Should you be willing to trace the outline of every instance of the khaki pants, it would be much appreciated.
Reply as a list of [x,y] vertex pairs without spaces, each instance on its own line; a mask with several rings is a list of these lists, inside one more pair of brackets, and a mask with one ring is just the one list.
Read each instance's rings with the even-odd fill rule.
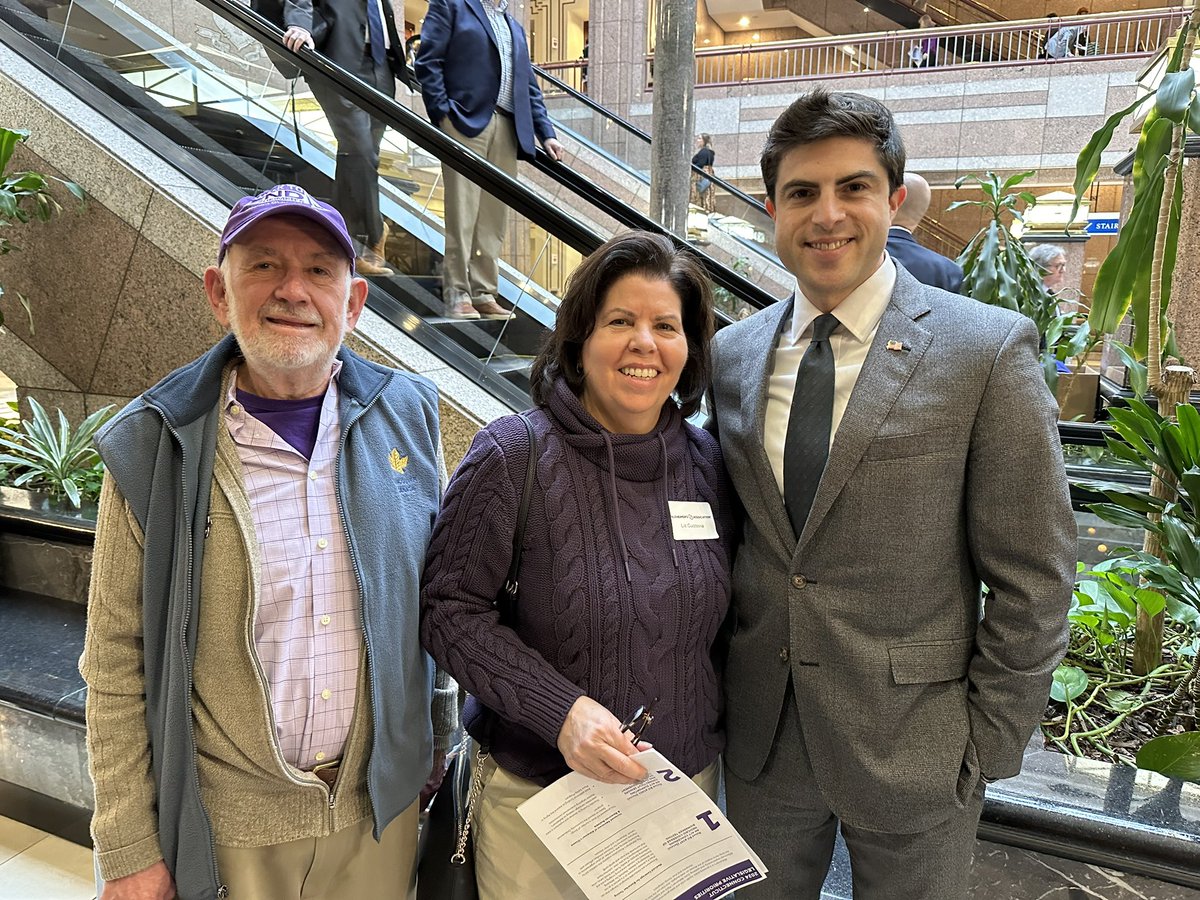
[[[541,791],[541,786],[515,775],[500,767],[489,756],[482,768],[483,789],[478,799],[474,830],[475,865],[480,900],[512,900],[516,898],[568,900],[585,900],[585,896],[517,812],[517,806]],[[720,776],[719,759],[692,779],[711,797],[717,799]]]
[[348,898],[386,897],[390,900],[402,900],[415,897],[418,802],[414,802],[384,829],[378,844],[373,837],[373,820],[370,816],[327,837],[301,839],[257,848],[236,848],[217,845],[216,852],[221,881],[228,886],[230,900],[344,900]]
[[[503,202],[448,166],[443,166],[445,239],[443,271],[443,299],[449,303],[461,294],[475,300],[498,296],[499,260],[506,229],[508,207]],[[457,130],[447,117],[439,124],[446,134],[513,177],[517,175],[517,146],[514,122],[497,112],[482,132],[474,137],[467,137]]]

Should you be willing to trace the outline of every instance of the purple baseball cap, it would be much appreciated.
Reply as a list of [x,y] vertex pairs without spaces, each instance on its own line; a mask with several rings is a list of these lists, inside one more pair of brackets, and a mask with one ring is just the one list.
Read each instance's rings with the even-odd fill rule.
[[315,199],[302,188],[291,184],[281,184],[255,195],[244,197],[237,201],[228,218],[221,236],[218,263],[222,261],[228,249],[246,229],[261,220],[274,215],[286,214],[303,216],[321,224],[336,240],[350,261],[351,271],[353,275],[356,253],[342,216],[333,206]]

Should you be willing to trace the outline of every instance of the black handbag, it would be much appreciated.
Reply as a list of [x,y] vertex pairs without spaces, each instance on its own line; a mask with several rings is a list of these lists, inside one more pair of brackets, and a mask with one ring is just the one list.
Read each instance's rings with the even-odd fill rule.
[[[453,755],[442,783],[433,801],[420,837],[417,888],[417,900],[478,900],[471,826],[480,787],[480,769],[488,754],[487,745],[480,745],[473,760],[467,748]],[[514,625],[520,564],[526,523],[535,472],[536,454],[536,439],[531,422],[524,414],[520,415],[528,434],[529,452],[524,484],[518,511],[509,570],[503,587],[493,602],[499,612],[501,624]],[[472,743],[463,742],[468,749]]]

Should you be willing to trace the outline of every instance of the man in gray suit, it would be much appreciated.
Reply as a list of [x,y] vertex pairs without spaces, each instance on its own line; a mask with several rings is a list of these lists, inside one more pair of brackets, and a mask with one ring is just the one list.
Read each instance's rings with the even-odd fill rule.
[[1039,372],[1035,327],[1017,314],[921,285],[884,252],[891,217],[903,199],[904,150],[891,113],[874,99],[816,91],[795,101],[772,126],[761,162],[780,258],[798,280],[795,296],[720,331],[714,344],[713,422],[746,514],[734,575],[735,623],[726,664],[728,814],[771,869],[766,883],[744,890],[748,898],[819,898],[839,823],[850,852],[856,900],[963,900],[985,783],[1015,775],[1065,645],[1075,557],[1074,526],[1057,432],[1055,407]]

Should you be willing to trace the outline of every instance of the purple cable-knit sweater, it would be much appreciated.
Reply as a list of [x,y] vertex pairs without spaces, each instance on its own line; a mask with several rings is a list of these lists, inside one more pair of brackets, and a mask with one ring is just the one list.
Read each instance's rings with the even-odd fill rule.
[[[489,738],[497,763],[517,775],[547,784],[569,771],[555,743],[572,703],[586,693],[623,720],[639,705],[652,703],[655,718],[644,737],[690,775],[702,771],[723,750],[722,707],[714,646],[729,605],[731,558],[736,526],[731,490],[714,437],[686,423],[672,401],[666,404],[655,429],[647,435],[609,434],[595,421],[561,379],[546,406],[530,413],[539,446],[520,571],[516,629],[501,627],[492,603],[506,577],[528,453],[525,427],[516,416],[500,418],[478,433],[448,488],[428,552],[422,584],[422,642],[433,657],[471,693],[465,720],[475,737],[481,702],[499,714]],[[712,506],[720,539],[675,541],[667,500],[704,501]]]

